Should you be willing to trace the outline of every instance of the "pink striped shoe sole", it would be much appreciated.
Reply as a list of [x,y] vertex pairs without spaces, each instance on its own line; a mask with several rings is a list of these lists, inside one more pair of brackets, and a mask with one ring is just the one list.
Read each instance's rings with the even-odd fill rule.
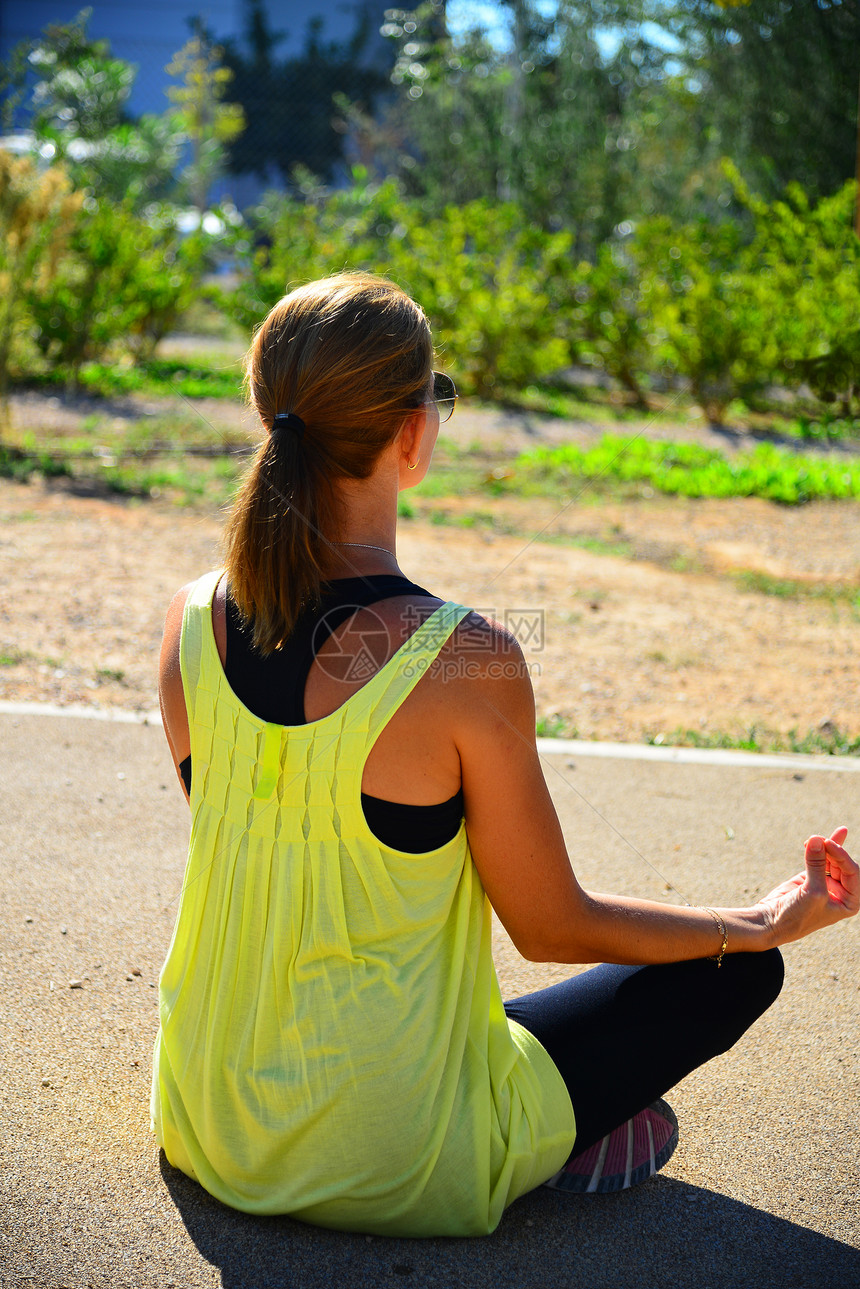
[[678,1142],[678,1126],[676,1116],[666,1102],[658,1100],[645,1110],[640,1112],[582,1153],[572,1157],[562,1169],[544,1184],[550,1187],[575,1193],[612,1193],[630,1188],[652,1177],[670,1158]]

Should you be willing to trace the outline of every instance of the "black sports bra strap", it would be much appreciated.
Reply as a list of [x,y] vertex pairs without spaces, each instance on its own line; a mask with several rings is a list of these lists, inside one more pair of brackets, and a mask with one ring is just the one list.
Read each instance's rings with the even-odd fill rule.
[[434,598],[427,590],[398,575],[378,575],[358,578],[336,579],[324,585],[321,606],[303,613],[284,647],[264,657],[253,649],[251,627],[243,622],[227,589],[227,655],[225,669],[229,684],[238,697],[258,718],[275,724],[304,725],[304,689],[314,658],[331,634],[359,609],[396,596],[412,594]]
[[429,592],[404,578],[396,575],[377,575],[369,577],[338,579],[328,583],[321,608],[308,616],[309,621],[306,627],[302,622],[302,628],[309,631],[309,646],[314,658],[330,636],[359,608],[365,608],[379,601],[407,594],[430,596]]

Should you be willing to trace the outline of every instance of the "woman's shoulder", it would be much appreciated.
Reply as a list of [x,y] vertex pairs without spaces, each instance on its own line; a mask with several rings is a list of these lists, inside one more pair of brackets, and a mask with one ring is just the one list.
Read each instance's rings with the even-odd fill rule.
[[167,610],[168,620],[179,612],[180,617],[190,598],[201,593],[205,593],[210,601],[223,577],[223,569],[209,571],[186,583],[177,590],[172,597]]
[[471,719],[476,705],[487,711],[533,703],[530,672],[520,644],[512,631],[489,614],[438,598],[410,600],[400,611],[399,622],[412,615],[413,631],[446,604],[462,609],[465,615],[456,623],[427,671],[427,683],[434,686],[439,697],[444,697],[446,706],[460,718]]

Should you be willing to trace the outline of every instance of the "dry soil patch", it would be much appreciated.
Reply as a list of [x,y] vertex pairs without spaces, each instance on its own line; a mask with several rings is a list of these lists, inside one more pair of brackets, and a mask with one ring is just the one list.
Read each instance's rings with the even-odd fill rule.
[[[561,534],[597,549],[434,523],[426,517],[402,522],[399,544],[401,567],[425,586],[517,626],[534,679],[539,717],[557,718],[584,737],[632,740],[683,729],[740,733],[751,727],[804,734],[824,720],[846,732],[860,735],[856,651],[860,573],[860,507],[846,503],[791,510],[756,501],[672,502],[659,500],[600,506],[527,504],[496,513],[527,533]],[[75,496],[57,487],[1,482],[0,487],[0,690],[4,699],[154,709],[157,659],[164,612],[174,590],[218,562],[220,517],[161,505]],[[801,582],[822,593],[790,598],[749,591],[726,575],[739,567]],[[605,554],[615,542],[624,554]]]

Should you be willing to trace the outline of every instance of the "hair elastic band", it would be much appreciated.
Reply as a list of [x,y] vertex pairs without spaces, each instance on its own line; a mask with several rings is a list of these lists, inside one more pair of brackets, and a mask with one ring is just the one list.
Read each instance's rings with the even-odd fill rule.
[[304,421],[296,414],[292,412],[277,412],[273,418],[272,425],[272,432],[279,430],[286,429],[292,431],[298,439],[301,439],[306,428]]

